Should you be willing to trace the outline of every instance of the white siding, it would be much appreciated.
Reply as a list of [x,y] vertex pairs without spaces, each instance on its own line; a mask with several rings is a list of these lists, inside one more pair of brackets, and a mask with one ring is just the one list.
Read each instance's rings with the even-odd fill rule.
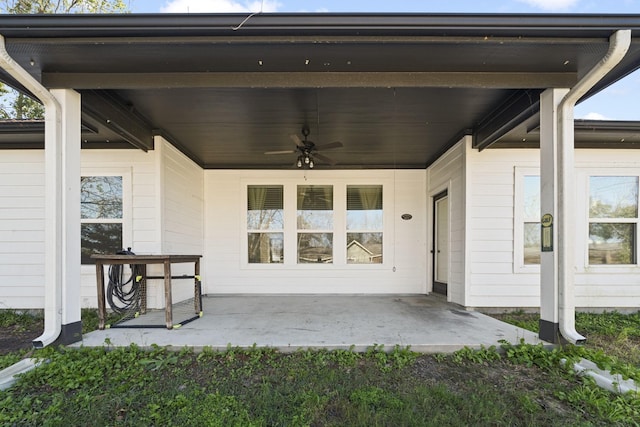
[[174,147],[164,140],[156,138],[156,150],[160,150],[162,205],[162,228],[163,233],[162,250],[163,254],[202,254],[203,248],[203,170]]
[[0,151],[0,309],[10,308],[23,309],[43,306],[44,259],[44,150],[28,150],[12,151]]
[[[203,193],[204,184],[203,169],[162,138],[156,136],[155,147],[159,154],[161,205],[162,254],[203,255],[204,228],[203,221],[204,210]],[[173,280],[173,301],[180,301],[193,295],[192,280]],[[172,275],[193,275],[193,263],[172,265]],[[158,301],[163,301],[164,297],[163,287],[160,281],[155,281],[154,287]],[[158,274],[162,274],[160,266],[154,266]]]
[[[465,145],[467,141],[463,140],[452,148],[427,169],[429,225],[433,222],[433,197],[442,191],[447,190],[449,205],[450,220],[449,225],[450,231],[449,246],[450,250],[449,265],[448,300],[463,305],[465,304],[465,286],[466,280],[465,257],[465,185]],[[428,248],[432,249],[433,241],[433,227],[430,225],[428,230],[429,238]],[[429,284],[428,289],[432,290],[432,262],[429,262],[428,280]]]
[[[81,165],[83,174],[117,173],[129,178],[123,182],[124,209],[123,244],[125,249],[130,247],[133,252],[140,254],[160,253],[160,234],[157,227],[159,204],[155,196],[157,181],[156,163],[157,155],[155,151],[144,152],[140,150],[131,149],[127,150],[82,150]],[[82,300],[82,307],[97,307],[97,299],[95,269],[94,265],[84,265],[81,270]],[[154,301],[150,301],[150,306],[154,307]],[[130,185],[127,189],[127,180]]]
[[[424,293],[426,289],[425,277],[426,263],[426,221],[425,178],[424,171],[317,171],[218,171],[205,171],[205,260],[206,266],[205,286],[208,293]],[[384,210],[383,265],[346,265],[346,248],[337,247],[340,232],[338,222],[340,214],[336,214],[336,222],[334,252],[334,264],[312,265],[295,265],[295,254],[285,252],[285,259],[291,260],[286,264],[248,265],[246,253],[246,184],[281,184],[285,186],[285,201],[298,184],[332,184],[336,193],[334,210],[343,209],[346,204],[338,195],[349,184],[383,184]],[[295,234],[295,224],[285,224],[285,233]],[[406,222],[399,217],[406,212],[414,218]]]
[[[467,307],[539,307],[539,266],[520,268],[514,254],[515,245],[521,243],[515,235],[516,210],[521,208],[514,205],[516,182],[516,168],[525,168],[535,170],[539,169],[539,150],[486,150],[481,152],[468,148],[467,153],[467,171],[470,183],[468,212],[469,220],[469,270]],[[640,174],[640,150],[576,150],[576,157],[576,239],[576,307],[640,307],[640,267],[586,266],[587,243],[587,211],[586,180],[588,176],[603,168],[611,168],[621,173]]]

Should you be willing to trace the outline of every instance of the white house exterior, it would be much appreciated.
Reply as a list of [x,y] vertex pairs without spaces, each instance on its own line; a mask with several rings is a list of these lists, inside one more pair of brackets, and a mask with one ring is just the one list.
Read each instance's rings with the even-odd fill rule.
[[[312,171],[209,171],[203,170],[158,136],[155,150],[146,153],[135,150],[83,150],[82,155],[82,175],[118,175],[123,177],[123,246],[141,254],[168,253],[203,254],[203,293],[210,294],[425,294],[433,292],[433,264],[430,252],[433,246],[433,196],[447,189],[449,201],[449,234],[448,291],[447,300],[471,308],[535,308],[540,306],[539,265],[523,264],[524,176],[539,176],[539,149],[497,149],[480,152],[472,148],[468,139],[462,140],[425,170]],[[44,163],[42,150],[3,150],[0,177],[2,228],[0,235],[1,308],[36,309],[44,305],[43,237],[44,233]],[[294,196],[297,185],[329,184],[334,188],[334,261],[330,264],[298,264],[288,252],[295,253],[296,247],[285,247],[286,263],[249,264],[247,253],[247,185],[266,183],[284,185],[285,197]],[[576,151],[576,236],[583,236],[576,243],[576,306],[582,308],[632,308],[640,306],[639,268],[637,262],[629,265],[590,265],[588,255],[588,178],[595,175],[640,177],[640,153],[636,150],[583,150]],[[352,184],[382,184],[384,193],[383,262],[362,265],[346,263],[345,188]],[[95,267],[82,265],[82,307],[96,307]],[[149,306],[163,306],[161,282],[152,284]],[[295,235],[295,212],[288,212],[292,229],[284,231]],[[401,218],[405,212],[413,216],[409,221]]]
[[[572,324],[574,306],[589,308],[637,307],[640,302],[639,264],[638,123],[574,131],[574,103],[638,69],[640,59],[640,16],[539,15],[262,15],[231,15],[0,16],[0,78],[39,99],[45,106],[44,124],[0,123],[0,308],[45,308],[44,346],[59,337],[78,339],[81,306],[97,305],[95,270],[89,255],[128,248],[139,254],[202,255],[201,275],[205,294],[445,294],[448,301],[470,308],[541,307],[541,338],[553,341],[560,333],[572,342],[581,341]],[[162,307],[166,301],[158,283],[148,292],[149,307]],[[354,241],[372,256],[363,258],[348,252]]]

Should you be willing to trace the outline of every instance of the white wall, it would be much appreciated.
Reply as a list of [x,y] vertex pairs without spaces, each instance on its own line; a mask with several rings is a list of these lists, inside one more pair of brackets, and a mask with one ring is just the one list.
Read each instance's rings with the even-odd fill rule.
[[[160,253],[161,242],[158,230],[159,206],[156,195],[157,181],[156,163],[158,154],[152,150],[146,153],[140,150],[128,149],[130,150],[83,150],[81,154],[81,168],[83,174],[117,173],[123,175],[123,212],[124,216],[123,233],[123,245],[125,249],[130,247],[133,252],[139,254]],[[83,307],[97,307],[96,274],[94,265],[83,265],[81,270],[82,302]]]
[[[159,204],[161,247],[160,253],[164,254],[203,255],[204,217],[204,202],[203,198],[204,180],[203,169],[188,158],[172,145],[161,137],[155,137],[155,149],[158,153],[158,187],[160,191]],[[177,279],[172,281],[173,287],[173,301],[177,302],[193,296],[193,280],[187,279]],[[194,275],[194,263],[186,264],[175,264],[171,266],[173,275]],[[161,281],[154,281],[155,298],[164,307],[164,291]],[[161,266],[151,266],[154,274],[161,275],[162,270]],[[204,262],[200,271],[204,272]]]
[[39,150],[0,151],[0,309],[43,307],[44,301],[43,293],[44,273],[44,186],[45,182],[44,171],[44,150]]
[[[205,176],[205,262],[207,266],[205,281],[206,292],[215,294],[232,293],[424,293],[426,289],[425,275],[426,265],[426,226],[425,171],[384,170],[348,171],[293,170],[289,171],[207,170]],[[348,184],[382,184],[384,214],[383,265],[347,265],[340,253],[347,250],[334,244],[334,263],[318,265],[295,265],[295,254],[285,252],[285,259],[291,260],[286,264],[248,265],[246,251],[246,186],[251,184],[281,184],[285,186],[285,203],[288,194],[295,194],[297,184],[334,184],[336,221],[334,238],[338,241],[340,214],[346,204],[339,195]],[[285,232],[295,236],[295,220],[285,224]],[[399,217],[408,212],[414,217],[407,222]]]
[[[446,190],[448,195],[449,205],[449,276],[447,294],[448,301],[464,305],[465,301],[466,272],[465,265],[465,214],[466,210],[465,189],[466,185],[465,170],[465,146],[470,143],[469,138],[465,138],[448,151],[427,169],[428,195],[428,246],[430,251],[433,246],[433,197]],[[430,256],[429,267],[427,272],[428,290],[432,290],[433,267]]]
[[[467,168],[469,187],[469,258],[468,297],[466,305],[470,307],[539,307],[540,289],[539,266],[521,267],[516,259],[515,245],[519,244],[515,223],[519,207],[514,204],[516,185],[516,169],[523,168],[534,171],[539,170],[539,150],[492,149],[481,152],[468,148],[467,153]],[[640,307],[640,266],[587,266],[588,240],[588,199],[586,182],[589,176],[606,169],[621,174],[640,174],[640,150],[576,150],[576,218],[575,222],[576,242],[576,306],[597,308],[626,307]]]

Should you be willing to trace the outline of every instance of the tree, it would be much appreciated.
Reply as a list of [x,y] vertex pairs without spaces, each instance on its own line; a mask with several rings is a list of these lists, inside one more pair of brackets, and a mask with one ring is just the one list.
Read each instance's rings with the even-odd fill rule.
[[[125,13],[129,11],[127,5],[124,0],[0,0],[0,13],[13,14],[58,14],[81,13]],[[44,107],[36,100],[27,95],[0,83],[0,97],[2,101],[0,105],[0,119],[42,119],[44,115]]]
[[0,0],[0,12],[11,14],[48,14],[91,13],[121,13],[128,12],[128,7],[123,0]]

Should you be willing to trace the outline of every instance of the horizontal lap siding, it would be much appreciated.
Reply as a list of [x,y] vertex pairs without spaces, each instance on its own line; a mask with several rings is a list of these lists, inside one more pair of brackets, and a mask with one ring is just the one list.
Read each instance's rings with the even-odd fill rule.
[[[539,270],[534,267],[519,272],[514,267],[514,209],[519,208],[513,206],[515,182],[514,168],[539,168],[539,150],[492,150],[480,151],[470,150],[468,154],[468,168],[471,184],[469,198],[471,204],[468,208],[470,231],[469,241],[470,255],[469,297],[468,306],[479,307],[539,307]],[[576,205],[576,248],[575,301],[577,307],[640,307],[640,268],[636,266],[623,268],[601,268],[584,266],[587,253],[586,216],[587,205]],[[640,174],[640,150],[576,150],[576,194],[583,194],[587,191],[586,182],[579,179],[580,175],[598,174],[598,170],[609,168],[621,174],[632,173]]]
[[0,151],[0,309],[11,308],[19,309],[42,308],[44,301],[44,236],[45,210],[44,201],[45,187],[44,164],[44,151],[40,150]]
[[469,281],[468,288],[469,296],[467,305],[473,307],[518,307],[539,305],[539,274],[514,273],[514,165],[526,167],[537,166],[539,153],[537,150],[486,150],[482,152],[468,149],[469,196],[470,206],[468,206],[469,224]]
[[[586,232],[587,228],[585,212],[577,209],[578,220],[577,225],[577,265],[575,299],[577,307],[616,308],[632,308],[637,309],[640,305],[640,267],[636,266],[621,267],[611,266],[585,266],[588,248]],[[585,176],[591,174],[598,174],[598,170],[606,168],[608,173],[640,175],[640,150],[576,150],[576,163],[578,174],[584,172]],[[577,191],[586,194],[586,185],[578,183]]]
[[[426,249],[425,237],[425,171],[309,171],[307,181],[303,171],[212,171],[205,171],[205,215],[206,221],[205,248],[207,292],[212,293],[419,293],[425,290]],[[245,251],[246,246],[246,184],[284,184],[287,189],[294,191],[297,185],[312,184],[331,184],[344,189],[348,184],[359,183],[364,181],[371,184],[379,183],[384,185],[385,228],[383,238],[385,246],[382,265],[339,265],[337,260],[333,265],[247,265]],[[406,212],[414,218],[406,222],[399,217]],[[285,247],[285,258],[295,261],[295,253],[287,253]],[[339,241],[340,236],[334,234],[334,242]],[[335,234],[342,232],[336,226]],[[334,247],[334,253],[338,253],[338,248]],[[336,201],[334,209],[340,204]],[[285,203],[288,197],[285,193]]]
[[[125,225],[125,229],[123,245],[125,249],[130,247],[133,252],[139,254],[155,254],[160,253],[159,211],[159,203],[156,190],[158,183],[156,161],[156,151],[150,151],[146,153],[140,150],[82,150],[82,168],[84,173],[97,173],[122,172],[130,175],[130,188],[123,188],[123,192],[131,194],[130,223]],[[97,307],[96,277],[95,265],[84,265],[81,270],[81,279],[82,307]],[[155,301],[149,301],[152,308]]]
[[[450,150],[427,169],[428,193],[431,197],[448,186],[448,195],[450,219],[449,268],[448,297],[451,301],[464,305],[465,301],[465,192],[464,157],[465,145],[462,141]],[[429,248],[432,248],[433,232],[432,227],[433,219],[432,216],[429,220]],[[432,207],[433,200],[429,200],[430,207],[429,211],[433,217]],[[429,277],[430,283],[433,276],[430,268]]]
[[[203,219],[204,212],[203,199],[204,184],[203,179],[203,169],[192,161],[163,139],[159,138],[155,141],[157,146],[161,144],[162,192],[162,254],[202,255],[204,234]],[[193,281],[185,280],[173,280],[173,302],[175,303],[193,296]],[[193,275],[194,269],[194,263],[172,264],[172,275]],[[156,289],[158,298],[161,302],[164,297],[162,283],[157,283]],[[204,282],[205,292],[207,283]]]

